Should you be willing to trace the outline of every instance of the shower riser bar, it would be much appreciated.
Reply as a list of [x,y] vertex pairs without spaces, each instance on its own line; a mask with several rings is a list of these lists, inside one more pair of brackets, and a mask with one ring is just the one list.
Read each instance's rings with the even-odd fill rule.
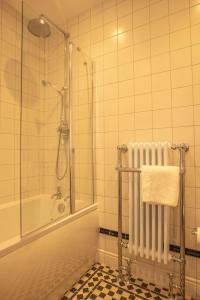
[[[175,256],[169,256],[169,258],[180,265],[179,282],[179,286],[174,284],[174,274],[170,273],[169,276],[169,286],[170,292],[169,290],[170,299],[173,299],[173,289],[175,288],[179,289],[179,292],[181,296],[181,299],[185,299],[185,190],[184,192],[185,186],[185,154],[189,149],[189,145],[182,143],[184,144],[172,145],[169,147],[173,150],[179,150],[179,166],[180,170],[179,185],[180,210],[180,253],[179,257]],[[122,173],[141,173],[141,168],[131,168],[122,166],[122,154],[128,151],[128,147],[125,145],[120,145],[117,147],[118,155],[118,164],[116,169],[118,173],[118,265],[119,275],[120,279],[124,279],[123,272],[126,268],[123,265],[122,256],[122,252],[123,248],[127,248],[129,245],[123,241],[122,236]],[[130,274],[127,275],[130,277]]]

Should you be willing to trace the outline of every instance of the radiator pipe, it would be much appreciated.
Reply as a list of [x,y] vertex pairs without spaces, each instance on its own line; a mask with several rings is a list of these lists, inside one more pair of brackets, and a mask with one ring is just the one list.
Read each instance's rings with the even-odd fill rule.
[[180,172],[179,183],[179,187],[180,207],[180,263],[180,290],[181,300],[185,300],[185,266],[186,262],[185,255],[185,154],[189,149],[189,145],[182,143],[184,144],[177,145],[173,145],[170,147],[174,150],[178,149],[180,154],[179,163]]
[[118,261],[119,279],[122,280],[123,280],[123,273],[122,254],[123,243],[122,236],[122,173],[120,172],[120,168],[122,168],[122,153],[127,151],[128,150],[126,145],[122,145],[117,147],[118,159],[117,166],[118,164]]

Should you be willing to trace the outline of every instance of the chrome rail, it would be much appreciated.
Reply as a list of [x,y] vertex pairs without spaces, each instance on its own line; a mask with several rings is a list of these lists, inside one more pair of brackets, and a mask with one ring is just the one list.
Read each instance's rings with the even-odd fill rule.
[[[180,267],[179,280],[179,285],[175,285],[174,281],[175,273],[169,273],[169,299],[174,299],[174,294],[173,292],[174,288],[178,289],[180,293],[180,299],[183,300],[185,299],[185,262],[186,264],[185,255],[185,154],[189,149],[189,145],[184,143],[180,144],[173,144],[169,147],[173,150],[179,150],[179,166],[180,170],[179,185],[180,211],[180,256],[171,256],[171,258],[175,263],[179,263]],[[124,279],[123,271],[126,270],[129,279],[131,271],[129,263],[128,262],[129,267],[123,266],[122,257],[122,249],[128,247],[128,244],[123,242],[122,235],[122,173],[140,173],[142,169],[138,168],[131,168],[122,166],[122,153],[128,152],[128,147],[125,145],[120,145],[117,147],[118,155],[118,164],[116,168],[118,175],[118,261],[119,279],[122,280]],[[131,262],[131,257],[128,261]]]

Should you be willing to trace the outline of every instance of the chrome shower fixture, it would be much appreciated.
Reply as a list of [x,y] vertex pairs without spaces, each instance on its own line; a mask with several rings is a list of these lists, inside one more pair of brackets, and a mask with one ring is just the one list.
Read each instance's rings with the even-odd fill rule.
[[63,92],[69,88],[67,87],[63,87],[59,90],[56,85],[52,84],[50,81],[42,80],[41,81],[41,82],[44,87],[49,86],[55,90],[57,90],[55,91],[61,95],[63,95]]
[[50,36],[51,34],[50,26],[49,25],[41,15],[40,17],[36,18],[30,20],[27,26],[30,33],[31,32],[34,36],[39,37],[46,38]]
[[29,20],[27,27],[30,33],[32,33],[34,36],[39,37],[46,38],[50,36],[51,34],[50,24],[54,26],[57,30],[63,34],[66,39],[69,37],[69,36],[70,35],[57,25],[50,19],[46,16],[42,14],[36,18]]

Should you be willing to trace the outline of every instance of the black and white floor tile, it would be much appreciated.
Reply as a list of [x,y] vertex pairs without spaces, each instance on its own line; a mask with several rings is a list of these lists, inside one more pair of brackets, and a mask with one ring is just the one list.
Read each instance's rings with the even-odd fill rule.
[[168,299],[168,290],[164,288],[160,288],[155,286],[155,284],[146,282],[139,278],[131,278],[130,282],[120,281],[118,279],[118,271],[112,269],[108,267],[99,264],[95,264],[88,270],[86,274],[83,275],[79,281],[75,283],[73,287],[65,293],[61,300],[72,300],[87,299],[98,300],[102,299],[111,300],[127,300],[125,299],[133,300],[131,299],[139,300],[143,299],[156,300],[161,300]]

